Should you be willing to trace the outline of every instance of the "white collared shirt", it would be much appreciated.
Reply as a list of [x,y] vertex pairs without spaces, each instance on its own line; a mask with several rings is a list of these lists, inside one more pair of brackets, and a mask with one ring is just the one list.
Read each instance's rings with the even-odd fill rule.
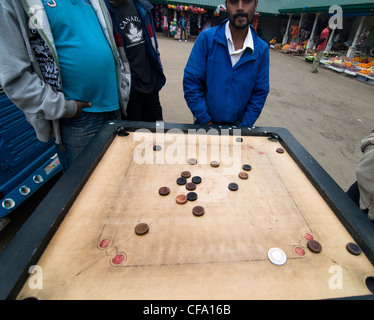
[[230,55],[233,68],[235,65],[240,59],[244,51],[247,47],[254,51],[254,47],[252,35],[250,28],[249,26],[247,34],[243,44],[243,48],[236,50],[235,49],[234,44],[232,38],[231,31],[229,27],[229,21],[227,21],[225,28],[225,33],[228,45],[228,48]]

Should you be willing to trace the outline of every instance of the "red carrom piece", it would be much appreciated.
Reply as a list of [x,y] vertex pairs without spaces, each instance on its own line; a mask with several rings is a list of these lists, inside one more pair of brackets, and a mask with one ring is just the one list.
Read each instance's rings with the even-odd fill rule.
[[99,246],[100,249],[105,249],[111,246],[112,242],[112,240],[110,239],[104,239],[100,241]]
[[178,195],[176,198],[176,202],[179,204],[185,204],[187,201],[187,196],[185,195]]
[[300,246],[296,246],[294,249],[295,254],[297,254],[299,256],[304,257],[306,254],[305,249]]
[[124,263],[126,259],[126,258],[125,254],[121,253],[119,253],[115,255],[111,260],[112,265],[118,266]]
[[314,239],[313,235],[307,232],[303,234],[303,238],[308,241],[313,240]]

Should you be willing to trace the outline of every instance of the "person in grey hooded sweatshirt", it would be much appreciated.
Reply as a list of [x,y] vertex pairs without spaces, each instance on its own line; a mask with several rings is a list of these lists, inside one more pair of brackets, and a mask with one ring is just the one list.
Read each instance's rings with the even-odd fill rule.
[[350,197],[360,208],[368,217],[374,223],[374,127],[370,134],[361,141],[361,150],[363,154],[358,165],[357,164],[356,173],[357,181],[350,187],[347,193]]
[[58,155],[65,171],[75,158],[107,120],[121,119],[121,111],[125,116],[130,86],[130,68],[122,49],[117,48],[113,34],[111,19],[103,0],[1,0],[0,8],[0,83],[10,100],[25,113],[26,118],[34,128],[38,139],[46,143],[53,137],[58,148]]

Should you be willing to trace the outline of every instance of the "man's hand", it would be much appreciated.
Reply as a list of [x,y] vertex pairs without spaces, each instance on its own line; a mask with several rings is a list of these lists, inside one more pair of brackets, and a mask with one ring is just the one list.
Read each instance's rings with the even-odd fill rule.
[[83,110],[81,109],[86,108],[93,106],[92,105],[92,103],[88,102],[76,101],[77,106],[77,110],[75,114],[72,118],[76,118],[80,116],[82,114]]

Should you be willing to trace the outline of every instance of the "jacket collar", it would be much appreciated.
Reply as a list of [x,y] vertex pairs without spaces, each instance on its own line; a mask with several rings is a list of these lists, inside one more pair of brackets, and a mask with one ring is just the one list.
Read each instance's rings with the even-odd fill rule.
[[[243,48],[240,50],[244,50],[247,48],[248,48],[253,51],[254,51],[253,39],[252,34],[251,32],[247,32],[247,34],[243,44]],[[231,43],[233,46],[233,41],[231,31],[229,27],[229,22],[226,22],[225,29],[225,35],[227,39],[228,47],[228,48],[232,47],[228,44]]]
[[[214,39],[219,42],[226,46],[227,46],[227,40],[225,34],[225,28],[226,24],[229,19],[224,19],[217,27],[217,29],[215,34]],[[250,23],[249,27],[251,27],[249,29],[252,33],[253,42],[254,48],[256,48],[257,40],[257,34],[252,25]]]
[[153,6],[149,1],[141,0],[135,0],[135,2],[138,2],[143,8],[143,9],[147,11],[152,9],[153,7]]
[[[252,25],[248,25],[250,26],[249,32],[250,30],[252,33],[253,42],[254,48],[254,52],[248,49],[244,51],[242,56],[241,58],[235,66],[234,68],[238,67],[242,64],[248,61],[254,60],[258,58],[258,54],[259,50],[256,50],[256,49],[258,45],[258,41],[257,34]],[[225,26],[228,19],[224,19],[217,27],[217,29],[214,36],[214,40],[219,43],[225,46],[228,52],[227,40],[225,32]]]

